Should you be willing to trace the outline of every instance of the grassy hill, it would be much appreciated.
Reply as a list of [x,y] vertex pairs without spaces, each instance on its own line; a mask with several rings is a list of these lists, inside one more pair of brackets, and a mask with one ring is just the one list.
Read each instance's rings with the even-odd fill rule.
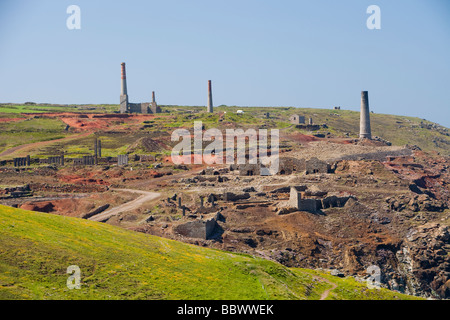
[[[249,256],[208,249],[126,230],[109,225],[79,219],[15,209],[10,207],[0,206],[0,299],[259,299],[319,299],[323,293],[329,299],[409,299],[413,297],[385,290],[368,289],[366,285],[351,278],[343,279],[312,270],[290,269],[273,262]],[[67,289],[66,282],[69,275],[65,272],[70,265],[77,265],[81,270],[81,289]]]
[[[213,128],[223,129],[236,127],[243,128],[251,127],[256,129],[261,128],[274,129],[276,128],[288,133],[300,132],[305,134],[330,133],[336,137],[359,138],[360,113],[356,111],[312,108],[277,107],[253,107],[219,106],[214,108],[215,114],[204,113],[204,107],[162,106],[163,111],[167,112],[151,121],[152,127],[140,132],[153,131],[171,131],[180,127],[193,128],[194,121],[202,121],[206,129]],[[449,129],[426,120],[414,117],[395,115],[371,113],[371,120],[372,136],[378,136],[389,141],[394,145],[402,146],[406,144],[419,146],[424,151],[436,151],[446,155],[450,155],[450,134]],[[295,128],[289,121],[289,117],[295,113],[304,116],[307,122],[310,117],[315,124],[326,124],[327,127],[316,131],[309,131]],[[237,110],[242,110],[243,114],[236,114]],[[269,119],[265,116],[269,112]]]

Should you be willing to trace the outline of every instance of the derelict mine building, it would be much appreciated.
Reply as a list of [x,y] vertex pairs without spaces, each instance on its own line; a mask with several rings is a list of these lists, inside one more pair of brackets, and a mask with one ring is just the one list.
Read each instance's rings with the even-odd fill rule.
[[157,104],[155,98],[155,91],[152,92],[152,103],[130,103],[127,92],[126,74],[126,70],[125,63],[121,63],[121,85],[120,106],[120,110],[119,108],[120,113],[133,113],[150,114],[154,114],[161,113],[161,108]]

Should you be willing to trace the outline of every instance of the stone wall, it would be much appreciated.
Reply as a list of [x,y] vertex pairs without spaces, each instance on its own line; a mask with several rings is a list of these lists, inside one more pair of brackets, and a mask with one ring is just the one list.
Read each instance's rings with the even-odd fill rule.
[[206,240],[210,238],[210,237],[214,232],[217,222],[216,224],[216,219],[212,218],[208,220],[198,220],[181,224],[175,227],[175,232],[186,237],[193,238],[198,238]]

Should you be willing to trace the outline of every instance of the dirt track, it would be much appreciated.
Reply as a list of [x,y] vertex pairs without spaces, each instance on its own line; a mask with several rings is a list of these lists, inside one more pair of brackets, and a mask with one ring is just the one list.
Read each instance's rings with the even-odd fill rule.
[[125,211],[130,211],[138,208],[145,202],[153,200],[157,198],[162,194],[159,193],[146,191],[129,189],[114,189],[112,190],[123,192],[128,192],[142,194],[136,199],[131,201],[113,208],[112,208],[92,217],[89,220],[101,222],[106,220],[113,216]]

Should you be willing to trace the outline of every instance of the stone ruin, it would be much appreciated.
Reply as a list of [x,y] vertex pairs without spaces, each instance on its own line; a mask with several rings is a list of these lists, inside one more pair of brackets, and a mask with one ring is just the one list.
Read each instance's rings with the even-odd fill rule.
[[28,184],[23,186],[10,187],[4,188],[2,191],[0,188],[0,199],[16,198],[33,196],[33,193],[30,187]]
[[340,194],[329,194],[328,192],[324,191],[310,189],[306,186],[290,186],[290,197],[287,203],[285,203],[283,207],[278,210],[278,214],[285,214],[297,211],[304,211],[312,213],[320,213],[320,209],[324,209],[338,207],[343,207],[350,198],[354,198],[354,196],[347,194],[342,195]]
[[174,229],[175,232],[183,236],[191,238],[198,238],[206,240],[211,238],[214,233],[217,223],[214,217],[207,220],[197,220],[178,225]]
[[29,166],[30,166],[30,156],[28,155],[25,157],[14,158],[13,161],[14,167]]
[[95,157],[93,156],[84,156],[81,158],[74,158],[73,161],[73,165],[76,166],[83,166],[81,165],[87,166],[91,166],[95,165]]
[[128,155],[118,155],[118,162],[117,162],[119,166],[127,165],[128,163]]
[[152,93],[152,103],[130,103],[127,91],[126,74],[125,63],[121,63],[121,86],[120,105],[119,109],[120,113],[133,113],[152,114],[161,113],[161,108],[157,105],[154,90]]
[[49,164],[64,165],[64,155],[60,155],[62,156],[57,156],[49,157],[46,159],[39,159],[39,163],[42,164]]
[[289,118],[290,123],[293,124],[297,125],[304,124],[305,124],[305,117],[303,116],[301,116],[297,114],[293,115]]
[[[297,172],[298,173],[312,174],[323,173],[332,173],[333,169],[332,165],[315,157],[308,160],[303,159],[299,159],[288,157],[284,157],[279,159],[279,166],[278,175],[290,175]],[[237,166],[240,176],[256,176],[261,174],[261,164],[242,164]],[[229,170],[234,170],[236,165],[231,165]]]

